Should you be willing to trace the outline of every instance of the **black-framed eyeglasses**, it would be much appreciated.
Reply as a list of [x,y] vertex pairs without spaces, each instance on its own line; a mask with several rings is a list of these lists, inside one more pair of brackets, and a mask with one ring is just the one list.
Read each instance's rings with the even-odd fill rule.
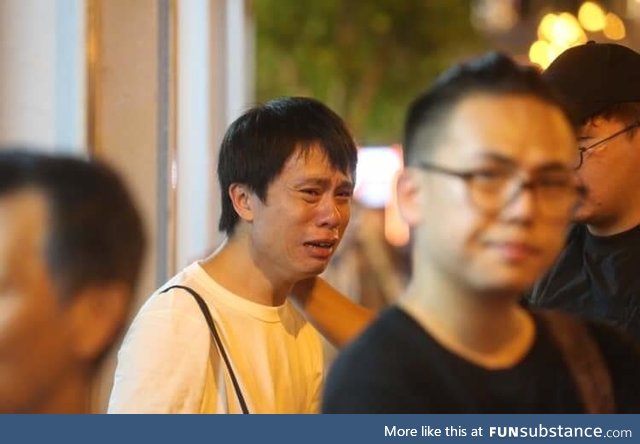
[[573,211],[585,194],[585,188],[577,185],[573,171],[569,168],[555,168],[539,173],[532,178],[525,179],[522,173],[514,168],[488,168],[464,171],[459,171],[425,162],[421,162],[414,166],[425,171],[437,173],[461,179],[466,183],[469,199],[473,205],[482,211],[489,214],[496,214],[513,202],[524,189],[529,189],[534,194],[536,205],[542,215],[548,218],[565,218]]
[[640,121],[638,121],[624,128],[605,138],[598,141],[586,147],[578,147],[579,155],[578,165],[574,168],[577,170],[584,164],[585,153],[613,139],[634,129],[640,126]]

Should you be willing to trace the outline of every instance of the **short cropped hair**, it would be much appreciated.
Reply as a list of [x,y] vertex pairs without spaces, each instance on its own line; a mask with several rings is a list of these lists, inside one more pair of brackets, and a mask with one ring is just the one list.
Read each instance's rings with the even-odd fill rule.
[[440,76],[429,90],[417,97],[410,106],[405,122],[404,143],[404,159],[406,165],[410,165],[419,159],[419,154],[424,150],[428,156],[446,129],[448,120],[457,105],[465,99],[474,94],[507,95],[518,94],[530,95],[559,108],[569,120],[569,115],[564,102],[544,80],[538,70],[531,66],[518,65],[506,55],[496,52],[491,52],[481,57],[453,67]]
[[303,153],[317,145],[324,151],[331,166],[355,179],[355,170],[357,159],[357,151],[355,143],[343,120],[333,111],[315,99],[298,97],[276,99],[250,109],[230,125],[221,144],[218,163],[218,176],[221,192],[222,209],[218,229],[231,236],[240,218],[235,211],[228,193],[230,185],[237,183],[244,184],[265,203],[268,185],[281,173],[287,160],[299,149]]
[[8,148],[0,150],[0,197],[31,188],[42,193],[47,203],[49,222],[44,258],[63,305],[82,289],[95,285],[122,282],[133,292],[139,277],[145,246],[144,232],[141,218],[127,189],[117,174],[103,163],[68,157],[61,157]]
[[[599,111],[599,112],[580,123],[582,125],[595,118],[600,117],[606,120],[614,120],[622,123],[625,125],[631,125],[636,123],[640,123],[640,102],[623,102],[621,103],[613,104]],[[637,127],[627,133],[625,137],[632,139],[639,130]]]

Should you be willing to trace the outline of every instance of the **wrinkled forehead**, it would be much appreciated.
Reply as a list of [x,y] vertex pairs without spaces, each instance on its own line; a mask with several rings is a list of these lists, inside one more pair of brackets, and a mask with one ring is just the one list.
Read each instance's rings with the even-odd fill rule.
[[523,167],[534,167],[539,163],[556,162],[572,165],[577,154],[575,133],[569,121],[559,108],[534,96],[519,94],[500,95],[476,94],[463,100],[452,110],[443,130],[440,147],[434,153],[437,159],[444,162],[480,158],[493,154],[506,158]]
[[332,161],[332,157],[328,149],[318,142],[299,143],[293,152],[286,160],[281,171],[281,175],[285,173],[304,169],[329,172],[343,175],[351,180],[353,174],[349,169],[348,165],[343,168],[337,162]]

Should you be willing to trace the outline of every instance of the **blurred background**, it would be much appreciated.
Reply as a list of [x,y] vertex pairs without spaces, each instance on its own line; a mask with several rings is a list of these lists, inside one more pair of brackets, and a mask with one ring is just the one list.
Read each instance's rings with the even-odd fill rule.
[[[402,290],[410,270],[407,254],[408,232],[395,211],[392,188],[396,173],[402,165],[400,143],[404,112],[411,98],[424,89],[447,66],[491,49],[503,50],[522,63],[533,63],[543,69],[564,49],[590,40],[613,41],[638,49],[640,45],[640,0],[579,1],[569,0],[24,0],[0,0],[0,146],[35,146],[49,151],[102,158],[114,165],[128,183],[145,218],[150,245],[137,305],[169,277],[192,261],[212,251],[223,240],[217,229],[219,194],[215,173],[218,144],[227,125],[249,106],[282,95],[313,96],[325,102],[346,120],[361,148],[352,224],[325,277],[359,303],[378,310],[393,301]],[[111,369],[105,369],[105,383],[96,396],[102,399],[110,386]]]

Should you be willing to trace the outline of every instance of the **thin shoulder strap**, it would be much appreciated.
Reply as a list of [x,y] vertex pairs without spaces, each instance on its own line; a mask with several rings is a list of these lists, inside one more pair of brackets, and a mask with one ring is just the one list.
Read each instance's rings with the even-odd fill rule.
[[197,303],[208,324],[209,329],[227,369],[243,413],[245,414],[249,413],[245,400],[227,354],[218,333],[214,322],[210,312],[204,300],[196,291],[189,287],[180,285],[173,285],[162,290],[160,293],[164,293],[175,288],[184,290],[191,294]]
[[600,350],[584,323],[570,315],[550,310],[537,310],[544,320],[552,336],[560,350],[576,385],[587,413],[595,413],[602,414],[615,412],[615,403],[610,374]]

